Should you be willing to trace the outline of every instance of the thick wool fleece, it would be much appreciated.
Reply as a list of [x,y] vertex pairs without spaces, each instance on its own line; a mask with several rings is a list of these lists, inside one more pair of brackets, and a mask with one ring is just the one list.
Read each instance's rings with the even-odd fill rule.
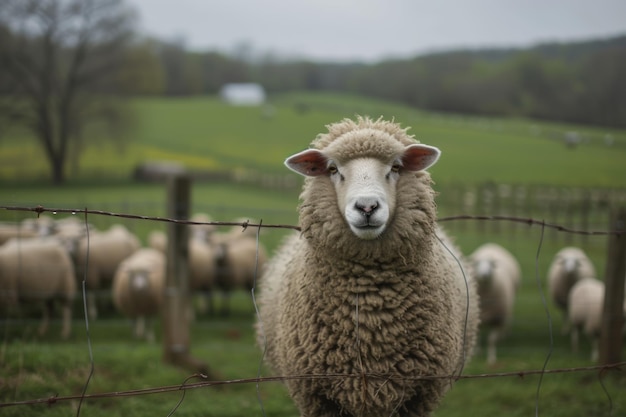
[[[259,343],[266,351],[267,360],[279,375],[317,377],[288,379],[286,385],[303,416],[426,416],[436,407],[453,381],[445,376],[457,376],[474,345],[478,323],[478,312],[474,282],[463,274],[461,255],[453,256],[448,249],[455,251],[447,238],[436,226],[436,208],[429,174],[403,172],[397,184],[397,205],[392,221],[378,239],[362,241],[351,232],[340,212],[334,189],[328,177],[307,178],[301,195],[300,216],[301,234],[290,237],[269,265],[261,282],[260,319],[257,325]],[[401,149],[415,141],[396,125],[388,122],[359,119],[330,126],[328,135],[319,136],[312,145],[340,159],[377,155],[385,159],[398,155],[396,151],[386,154],[389,149]]]

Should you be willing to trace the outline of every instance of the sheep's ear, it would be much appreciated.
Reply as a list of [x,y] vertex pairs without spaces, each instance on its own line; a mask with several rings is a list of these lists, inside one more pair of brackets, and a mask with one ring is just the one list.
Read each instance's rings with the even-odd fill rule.
[[439,158],[441,152],[438,148],[421,144],[414,144],[406,147],[401,159],[402,161],[403,168],[412,171],[419,171],[424,170],[435,164]]
[[288,168],[297,173],[305,176],[309,176],[313,177],[323,175],[327,173],[327,159],[321,151],[313,149],[309,149],[290,156],[290,157],[285,160],[285,164]]

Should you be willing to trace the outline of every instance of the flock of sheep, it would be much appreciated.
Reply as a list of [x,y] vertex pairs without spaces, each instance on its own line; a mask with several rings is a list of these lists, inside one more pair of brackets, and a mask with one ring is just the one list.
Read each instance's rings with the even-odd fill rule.
[[[575,247],[564,247],[555,254],[548,269],[547,278],[548,293],[552,303],[563,315],[563,334],[570,334],[572,350],[577,353],[579,344],[579,335],[581,330],[592,343],[591,360],[595,362],[598,358],[598,346],[604,298],[604,282],[598,279],[592,262],[582,249]],[[473,275],[477,282],[481,311],[481,324],[487,332],[487,362],[493,365],[496,361],[496,343],[506,330],[512,319],[516,293],[520,285],[521,271],[519,264],[511,253],[499,245],[492,243],[487,243],[476,249],[469,257],[473,271]],[[626,318],[626,299],[623,311]]]
[[[312,142],[310,148],[286,159],[286,167],[305,177],[299,208],[299,231],[288,237],[267,264],[265,253],[247,233],[237,232],[220,234],[206,227],[196,227],[190,237],[190,290],[197,292],[251,285],[255,269],[264,269],[259,281],[259,312],[255,325],[258,343],[269,365],[282,377],[302,416],[425,416],[434,411],[478,346],[479,325],[487,331],[487,362],[496,362],[496,344],[512,320],[515,298],[521,282],[521,268],[513,255],[503,247],[489,242],[465,257],[437,223],[435,196],[427,169],[438,161],[440,150],[420,143],[394,122],[360,117],[332,124]],[[118,226],[107,232],[92,231],[88,263],[82,262],[83,241],[74,242],[67,252],[50,243],[50,238],[41,239],[41,250],[51,250],[50,255],[37,254],[32,262],[15,261],[16,257],[33,256],[33,247],[26,238],[12,239],[0,247],[0,280],[3,293],[15,301],[25,294],[46,298],[54,294],[69,302],[77,289],[73,266],[94,264],[94,271],[86,271],[90,289],[112,282],[114,302],[122,312],[135,318],[155,311],[162,296],[165,235],[156,231],[149,238],[149,248],[141,248],[129,232]],[[596,341],[604,291],[587,256],[579,249],[565,248],[556,255],[548,273],[548,289],[555,306],[564,312],[566,331],[572,331],[572,341],[576,349],[579,329]],[[51,278],[43,289],[37,277],[49,273],[53,265],[65,265],[54,286]],[[109,258],[120,251],[128,255],[115,269],[99,262],[100,256]],[[101,254],[95,243],[108,234],[121,237]]]
[[[136,236],[122,224],[115,224],[102,231],[73,217],[57,220],[46,215],[36,219],[28,219],[18,224],[10,223],[0,224],[0,303],[5,313],[11,313],[25,303],[42,305],[43,317],[38,333],[42,335],[47,332],[50,315],[57,303],[62,312],[62,338],[70,336],[73,304],[84,281],[88,316],[92,319],[98,318],[98,306],[104,298],[109,298],[116,310],[133,321],[135,337],[154,340],[154,332],[150,321],[159,314],[163,301],[166,267],[166,235],[160,231],[151,232],[148,245],[144,247]],[[234,227],[231,231],[218,233],[213,225],[189,225],[189,251],[190,291],[192,296],[198,294],[212,301],[212,292],[223,292],[225,299],[234,289],[251,289],[257,267],[262,267],[267,257],[264,247],[257,244],[255,228]],[[197,214],[190,220],[209,223],[210,219],[206,214]],[[228,314],[228,304],[224,301],[222,311]],[[99,297],[103,292],[110,297]]]

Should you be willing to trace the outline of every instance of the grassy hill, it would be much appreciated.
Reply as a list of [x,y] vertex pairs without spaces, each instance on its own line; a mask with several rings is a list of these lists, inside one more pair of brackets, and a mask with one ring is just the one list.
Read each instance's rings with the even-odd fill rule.
[[[261,108],[228,106],[214,97],[135,99],[136,127],[127,138],[120,138],[115,142],[100,137],[87,145],[79,160],[68,168],[70,182],[121,180],[130,178],[136,165],[145,161],[174,161],[182,163],[190,169],[279,174],[286,173],[281,161],[290,154],[305,148],[316,135],[325,130],[325,125],[356,114],[393,118],[407,128],[421,141],[441,148],[444,156],[432,171],[439,182],[481,183],[487,181],[510,183],[614,187],[622,186],[625,170],[623,162],[626,152],[626,132],[521,120],[497,119],[426,113],[395,104],[360,97],[324,94],[298,93],[273,97],[269,105]],[[10,131],[0,142],[0,181],[6,184],[27,181],[45,181],[48,175],[46,163],[41,152],[28,132]],[[567,131],[578,131],[584,142],[575,148],[564,147],[563,137]],[[605,135],[612,137],[613,146],[605,146]]]

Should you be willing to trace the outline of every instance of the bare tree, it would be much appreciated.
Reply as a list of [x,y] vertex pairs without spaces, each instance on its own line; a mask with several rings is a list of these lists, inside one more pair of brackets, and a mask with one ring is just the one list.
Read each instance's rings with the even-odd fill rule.
[[127,90],[129,78],[126,73],[130,48],[133,42],[135,13],[120,0],[1,0],[0,5],[0,123],[22,124],[32,131],[43,148],[50,165],[53,184],[62,184],[66,178],[66,167],[70,155],[79,155],[84,146],[86,128],[96,125],[108,129],[109,137],[116,138],[127,124],[127,112],[120,105],[120,99]]

